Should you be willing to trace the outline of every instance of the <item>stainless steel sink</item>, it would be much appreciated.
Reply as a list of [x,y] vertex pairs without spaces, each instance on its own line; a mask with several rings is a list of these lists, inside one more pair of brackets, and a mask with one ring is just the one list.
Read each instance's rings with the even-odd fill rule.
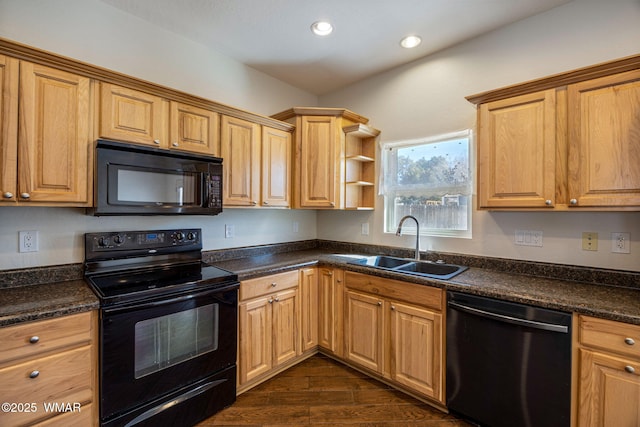
[[371,256],[357,259],[349,262],[353,264],[363,265],[386,270],[394,271],[400,273],[440,279],[445,280],[449,279],[466,270],[468,267],[458,265],[427,261],[418,261],[409,259],[387,256]]

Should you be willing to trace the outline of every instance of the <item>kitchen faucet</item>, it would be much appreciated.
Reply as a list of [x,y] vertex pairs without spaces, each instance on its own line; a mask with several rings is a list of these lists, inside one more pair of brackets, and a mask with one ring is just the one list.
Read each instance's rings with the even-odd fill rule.
[[419,240],[420,236],[420,228],[418,220],[413,216],[409,215],[405,215],[400,221],[396,232],[397,237],[402,235],[402,226],[405,220],[408,219],[412,219],[415,221],[416,225],[416,235],[415,256],[415,260],[420,260]]

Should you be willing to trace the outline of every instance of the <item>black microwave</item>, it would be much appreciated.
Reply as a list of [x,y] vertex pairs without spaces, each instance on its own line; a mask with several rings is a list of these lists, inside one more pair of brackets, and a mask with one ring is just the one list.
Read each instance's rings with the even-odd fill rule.
[[222,159],[217,157],[179,152],[99,139],[96,145],[94,191],[94,206],[88,213],[98,216],[105,215],[215,215],[222,212]]

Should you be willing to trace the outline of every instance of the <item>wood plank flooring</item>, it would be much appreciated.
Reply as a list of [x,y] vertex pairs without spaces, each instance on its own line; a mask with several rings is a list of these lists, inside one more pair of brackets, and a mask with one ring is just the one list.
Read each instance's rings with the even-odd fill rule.
[[287,370],[276,377],[239,396],[235,404],[200,423],[197,427],[218,426],[272,427],[297,426],[330,426],[347,425],[353,427],[470,427],[470,425],[391,388],[325,356],[316,355]]

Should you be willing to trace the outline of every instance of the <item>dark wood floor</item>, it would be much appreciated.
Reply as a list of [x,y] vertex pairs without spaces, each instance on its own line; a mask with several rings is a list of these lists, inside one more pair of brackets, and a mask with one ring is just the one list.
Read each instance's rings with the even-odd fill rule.
[[239,426],[262,427],[297,426],[325,426],[348,425],[352,427],[466,427],[470,425],[393,389],[354,370],[321,355],[316,355],[282,373],[276,377],[239,396],[235,404],[199,424],[198,427],[213,426]]

